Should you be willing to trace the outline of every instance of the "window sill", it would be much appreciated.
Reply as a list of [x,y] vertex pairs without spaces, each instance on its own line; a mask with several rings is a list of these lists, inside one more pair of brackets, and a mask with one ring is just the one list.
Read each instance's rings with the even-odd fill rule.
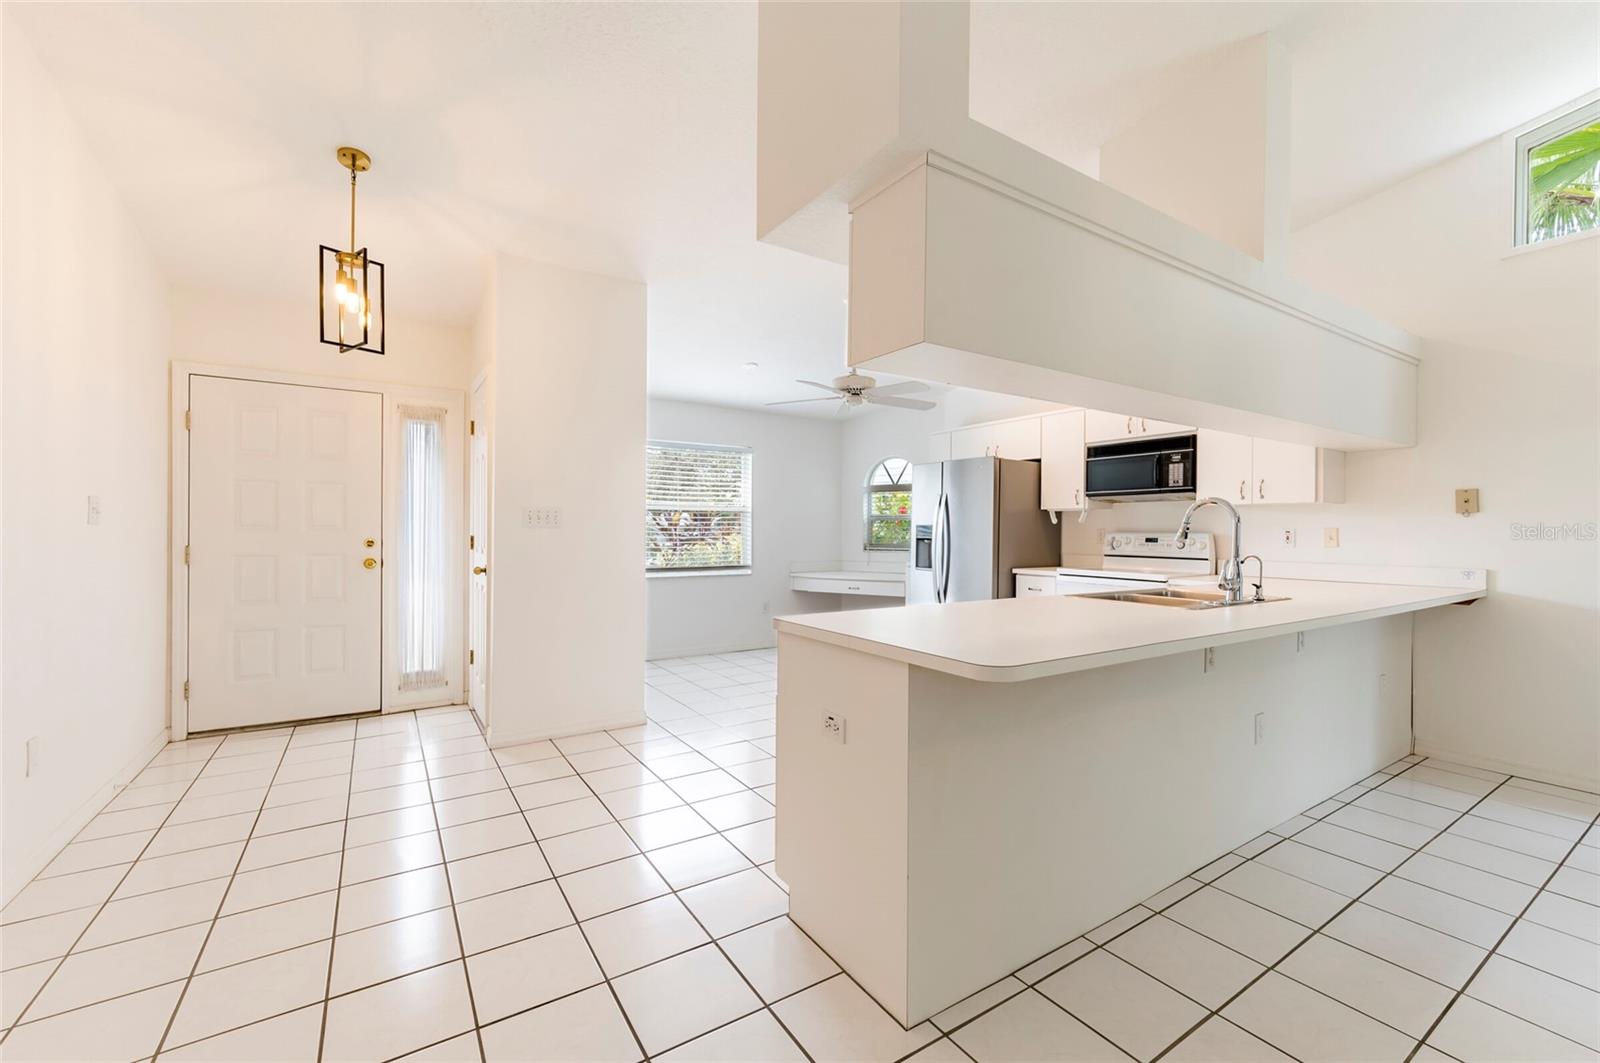
[[1504,260],[1551,248],[1559,247],[1594,239],[1600,238],[1600,227],[1554,239],[1516,246],[1504,251],[1500,257]]
[[753,574],[753,567],[738,568],[672,571],[649,571],[645,573],[647,579],[680,579],[702,577],[748,576]]

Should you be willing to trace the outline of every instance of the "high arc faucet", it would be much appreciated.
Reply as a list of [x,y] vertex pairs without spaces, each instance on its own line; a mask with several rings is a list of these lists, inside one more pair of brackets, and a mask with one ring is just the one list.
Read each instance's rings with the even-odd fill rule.
[[[1250,600],[1245,596],[1241,556],[1241,518],[1236,508],[1228,501],[1219,497],[1198,498],[1187,508],[1176,534],[1176,542],[1180,547],[1187,542],[1195,512],[1208,505],[1217,505],[1227,510],[1232,519],[1231,556],[1223,562],[1218,588],[1224,591],[1228,604],[1236,604]],[[1255,600],[1261,600],[1261,587],[1257,583]]]

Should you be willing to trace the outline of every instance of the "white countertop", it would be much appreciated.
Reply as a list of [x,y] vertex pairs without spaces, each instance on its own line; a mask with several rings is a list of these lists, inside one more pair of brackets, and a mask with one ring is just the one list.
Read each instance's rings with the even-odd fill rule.
[[1012,570],[1014,575],[1048,576],[1053,578],[1057,573],[1057,568],[1053,566],[1049,567],[1035,567],[1015,568]]
[[777,630],[979,681],[1014,682],[1392,615],[1474,600],[1487,593],[1480,587],[1397,585],[1274,578],[1266,591],[1289,600],[1211,609],[1192,610],[1074,596],[1011,598],[776,618]]

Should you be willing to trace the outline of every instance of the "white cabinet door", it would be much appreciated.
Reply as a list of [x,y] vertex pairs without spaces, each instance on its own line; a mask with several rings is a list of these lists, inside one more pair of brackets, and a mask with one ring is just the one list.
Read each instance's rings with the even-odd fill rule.
[[991,425],[979,425],[952,431],[950,435],[950,460],[958,460],[966,458],[989,456],[995,443]]
[[189,580],[189,730],[193,732],[379,710],[381,706],[381,599],[382,397],[376,393],[194,375],[190,385]]
[[1132,438],[1135,433],[1136,418],[1126,415],[1094,410],[1085,410],[1085,438],[1088,443],[1112,442]]
[[1082,509],[1084,503],[1085,473],[1085,410],[1073,410],[1043,416],[1040,421],[1041,447],[1041,509],[1057,511]]
[[992,452],[997,457],[1019,460],[1038,460],[1041,456],[1040,419],[1035,417],[999,422],[990,425],[994,448]]
[[1310,503],[1318,501],[1317,456],[1316,447],[1257,438],[1252,441],[1252,501],[1260,503]]
[[1134,418],[1134,434],[1141,436],[1153,436],[1185,435],[1193,433],[1197,430],[1192,426],[1143,418]]
[[1253,471],[1253,439],[1249,437],[1221,431],[1198,429],[1196,433],[1196,496],[1201,497],[1219,497],[1237,506],[1253,501],[1255,494]]
[[930,462],[942,462],[950,459],[952,443],[950,431],[930,434],[928,452],[926,460]]

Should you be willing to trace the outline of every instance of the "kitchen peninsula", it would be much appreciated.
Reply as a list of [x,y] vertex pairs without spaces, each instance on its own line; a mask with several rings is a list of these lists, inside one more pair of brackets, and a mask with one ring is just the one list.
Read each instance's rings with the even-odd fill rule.
[[901,1023],[911,1026],[1112,917],[1205,863],[1410,751],[1411,616],[1415,611],[1471,601],[1486,593],[1482,570],[1408,570],[1405,583],[1273,578],[1268,590],[1286,600],[1193,610],[1085,597],[1012,598],[779,618],[777,869],[789,886],[791,916]]

